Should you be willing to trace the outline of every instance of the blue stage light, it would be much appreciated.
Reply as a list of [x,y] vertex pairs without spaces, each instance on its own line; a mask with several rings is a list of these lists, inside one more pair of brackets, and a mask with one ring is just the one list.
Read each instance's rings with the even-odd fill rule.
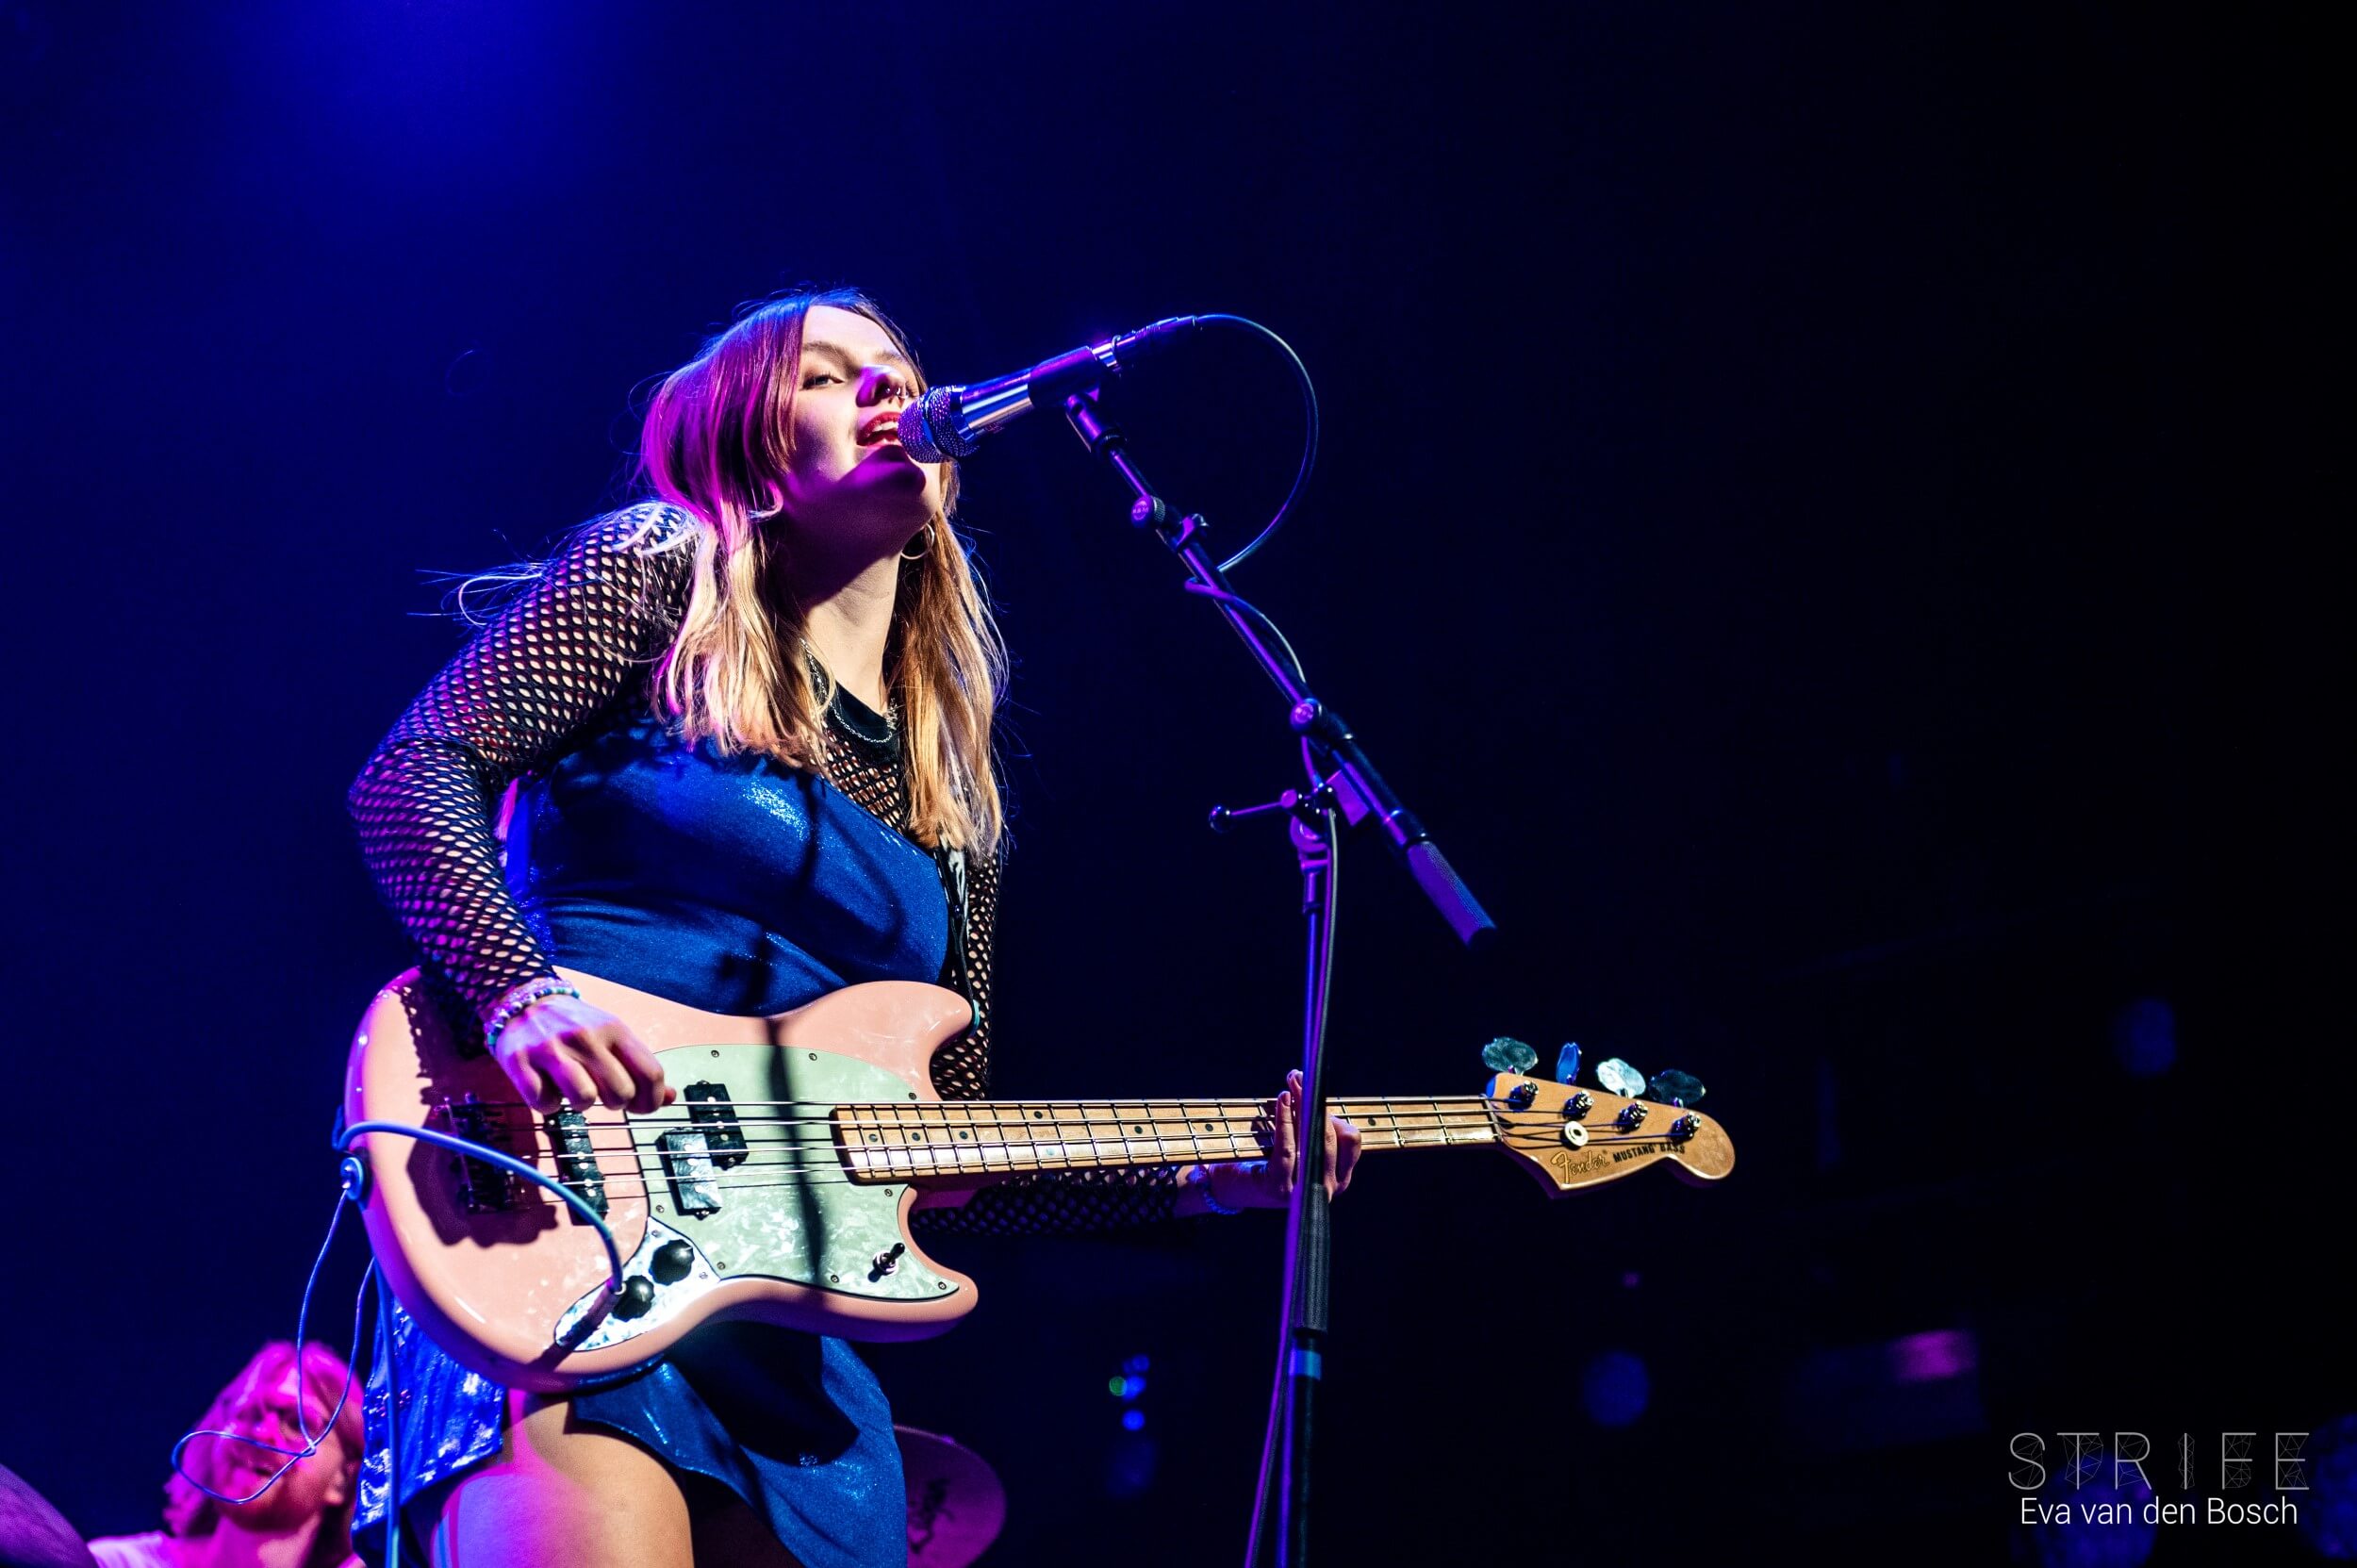
[[1641,1416],[1649,1402],[1650,1381],[1645,1363],[1633,1353],[1612,1349],[1591,1358],[1581,1377],[1581,1401],[1588,1415],[1600,1426],[1616,1428],[1629,1426]]
[[2109,1448],[2094,1447],[2055,1464],[2039,1500],[2050,1508],[2064,1505],[2054,1518],[2023,1528],[2029,1543],[2028,1559],[2042,1568],[2141,1568],[2152,1553],[2159,1524],[2142,1511],[2155,1495],[2135,1471],[2129,1471],[2127,1487],[2116,1487]]
[[1159,1448],[1154,1439],[1141,1431],[1127,1431],[1112,1443],[1106,1452],[1103,1475],[1106,1493],[1116,1499],[1139,1496],[1152,1486],[1158,1469]]
[[2134,1078],[2151,1078],[2166,1072],[2173,1065],[2177,1055],[2176,1023],[2172,1007],[2161,999],[2146,997],[2128,1002],[2114,1015],[2111,1024],[2112,1049],[2123,1068]]
[[2357,1413],[2335,1418],[2309,1433],[2304,1448],[2309,1493],[2299,1496],[2299,1511],[2298,1528],[2313,1549],[2327,1560],[2357,1561]]

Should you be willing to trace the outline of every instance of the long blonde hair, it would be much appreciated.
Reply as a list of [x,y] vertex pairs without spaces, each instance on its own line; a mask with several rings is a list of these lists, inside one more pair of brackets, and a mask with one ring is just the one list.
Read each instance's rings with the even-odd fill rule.
[[[759,520],[782,508],[803,324],[810,306],[823,305],[858,313],[875,322],[915,365],[904,334],[862,292],[847,289],[796,291],[747,308],[660,385],[647,410],[639,454],[641,480],[693,520],[691,587],[676,635],[657,664],[653,688],[658,708],[689,739],[708,740],[723,752],[754,751],[806,768],[821,761],[824,701],[803,652],[801,608],[781,590],[784,539]],[[958,488],[956,467],[946,466],[941,510],[931,520],[931,546],[904,563],[885,655],[885,687],[898,699],[910,792],[910,830],[926,845],[947,843],[984,856],[995,853],[1003,832],[1003,808],[992,759],[992,722],[1006,679],[1005,651],[962,540],[951,526]]]
[[[321,1527],[305,1561],[306,1568],[342,1563],[351,1554],[350,1530],[364,1444],[361,1389],[352,1385],[352,1374],[340,1357],[317,1340],[304,1343],[299,1362],[293,1343],[276,1340],[263,1345],[238,1377],[218,1393],[192,1431],[226,1430],[246,1396],[255,1390],[274,1390],[298,1369],[300,1425],[309,1431],[315,1407],[337,1412],[333,1429],[341,1445],[346,1499],[321,1515]],[[184,1540],[211,1534],[220,1520],[216,1501],[178,1470],[166,1482],[164,1518],[169,1534]]]

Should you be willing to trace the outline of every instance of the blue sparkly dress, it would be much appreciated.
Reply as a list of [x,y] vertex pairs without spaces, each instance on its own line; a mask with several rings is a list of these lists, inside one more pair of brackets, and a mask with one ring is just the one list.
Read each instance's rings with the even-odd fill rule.
[[[979,1098],[986,1089],[989,973],[997,864],[926,850],[907,834],[907,793],[893,725],[841,692],[828,712],[826,764],[811,771],[683,741],[651,713],[647,682],[684,603],[693,522],[674,509],[647,503],[581,529],[402,717],[355,780],[349,801],[371,873],[437,978],[478,1015],[510,987],[564,965],[711,1012],[756,1015],[794,1009],[846,984],[891,979],[955,984],[976,1004],[976,1027],[935,1056],[935,1081],[946,1098]],[[569,1398],[576,1418],[639,1443],[675,1470],[717,1481],[750,1505],[807,1568],[871,1568],[906,1562],[903,1481],[886,1398],[866,1364],[845,1343],[756,1324],[707,1325],[646,1371]],[[396,1306],[370,1376],[355,1545],[379,1561],[393,1486],[404,1501],[500,1452],[507,1390],[459,1366]],[[1176,1198],[1176,1172],[1074,1172],[986,1189],[963,1209],[925,1212],[929,1229],[988,1231],[1079,1228],[1167,1217]],[[493,815],[509,784],[519,784],[503,854]],[[399,1455],[386,1446],[387,1405],[398,1413]]]

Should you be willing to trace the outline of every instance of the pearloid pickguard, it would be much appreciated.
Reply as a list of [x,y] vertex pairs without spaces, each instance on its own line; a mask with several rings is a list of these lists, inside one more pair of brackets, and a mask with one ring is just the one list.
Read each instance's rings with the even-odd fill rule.
[[[834,1103],[917,1099],[907,1084],[881,1067],[840,1054],[754,1046],[677,1048],[660,1054],[668,1082],[683,1087],[698,1081],[719,1081],[735,1100],[811,1102],[800,1105],[746,1106],[739,1114],[747,1159],[713,1178],[724,1207],[708,1217],[679,1213],[652,1143],[662,1132],[691,1128],[684,1100],[653,1116],[636,1118],[652,1213],[691,1240],[722,1278],[764,1277],[887,1300],[929,1298],[947,1294],[952,1283],[906,1253],[892,1272],[871,1279],[873,1260],[901,1240],[898,1213],[900,1185],[856,1185],[848,1179],[825,1110]],[[815,1119],[800,1123],[763,1123],[763,1115],[799,1114]]]

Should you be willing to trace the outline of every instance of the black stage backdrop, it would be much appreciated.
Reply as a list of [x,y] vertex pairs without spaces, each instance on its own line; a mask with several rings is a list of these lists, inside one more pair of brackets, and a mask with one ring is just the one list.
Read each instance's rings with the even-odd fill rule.
[[[1242,311],[1289,336],[1319,380],[1328,437],[1310,503],[1238,582],[1277,617],[1510,935],[1493,958],[1468,960],[1367,841],[1347,848],[1334,1040],[1337,1092],[1471,1092],[1494,1032],[1698,1074],[1742,1160],[1719,1191],[1648,1176],[1554,1205],[1492,1156],[1376,1159],[1340,1210],[1323,1540],[1336,1561],[1567,1561],[1774,1543],[1830,1560],[1994,1561],[2014,1534],[2012,1433],[2138,1430],[2216,1465],[2221,1430],[2317,1430],[2352,1414],[2337,1066],[2350,1037],[2347,965],[2328,914],[2346,869],[2336,582],[2318,545],[2346,462],[2320,394],[2341,341],[2322,305],[2347,182],[2323,157],[2326,50],[2301,12],[2110,6],[1028,7],[375,3],[137,8],[13,0],[0,6],[8,114],[0,225],[10,464],[7,1260],[0,1299],[0,1454],[93,1532],[152,1524],[170,1443],[261,1338],[285,1335],[337,1186],[325,1138],[350,1025],[405,949],[358,867],[341,795],[360,758],[458,636],[422,572],[511,560],[625,494],[634,400],[741,301],[801,280],[863,284],[910,324],[936,378],[975,379],[1170,312]],[[1209,836],[1204,811],[1281,788],[1291,755],[1265,688],[1063,431],[1043,418],[970,462],[967,515],[1020,662],[1006,734],[1018,816],[1000,951],[999,1092],[1035,1095],[1262,1093],[1293,1059],[1298,956],[1294,868],[1276,835]],[[1278,1227],[1255,1215],[1166,1233],[960,1245],[984,1301],[950,1338],[873,1356],[903,1415],[987,1455],[1014,1499],[1001,1561],[1205,1565],[1239,1557],[1275,1322]],[[1282,495],[1297,429],[1278,367],[1240,338],[1165,361],[1124,403],[1144,460],[1237,544]],[[2299,1535],[2164,1527],[2152,1561],[2302,1560]],[[342,1345],[361,1256],[349,1234],[326,1270],[318,1326]]]

